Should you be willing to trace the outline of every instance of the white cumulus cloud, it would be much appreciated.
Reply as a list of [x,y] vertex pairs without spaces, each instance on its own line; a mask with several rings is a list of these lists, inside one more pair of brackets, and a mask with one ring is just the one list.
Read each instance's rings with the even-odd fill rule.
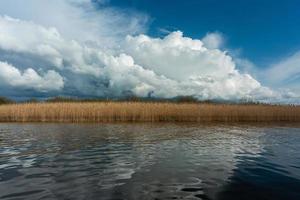
[[185,80],[194,77],[216,77],[221,78],[230,74],[237,74],[234,63],[231,57],[224,52],[217,49],[211,50],[206,48],[201,40],[184,37],[182,32],[179,31],[168,34],[164,39],[156,38],[151,38],[145,35],[140,35],[136,37],[128,36],[124,46],[125,51],[133,57],[137,64],[143,66],[169,78],[177,80]]
[[52,70],[47,71],[46,73],[41,76],[36,71],[31,68],[26,69],[23,73],[20,70],[13,66],[5,62],[0,62],[0,83],[15,87],[18,87],[28,89],[34,89],[38,91],[45,92],[55,90],[60,90],[62,89],[64,85],[63,78],[56,72]]
[[[248,74],[242,74],[237,71],[233,59],[223,51],[216,49],[207,49],[201,40],[184,37],[182,32],[177,31],[169,34],[164,38],[152,38],[145,35],[127,36],[119,50],[107,50],[97,47],[91,47],[78,41],[65,39],[55,28],[48,28],[31,22],[5,17],[0,17],[0,47],[2,51],[11,53],[16,55],[29,56],[33,59],[43,60],[48,63],[47,69],[56,70],[66,79],[66,86],[62,93],[72,91],[76,94],[103,96],[123,96],[129,94],[144,96],[165,97],[170,98],[185,95],[189,95],[204,99],[236,99],[249,98],[258,99],[262,98],[261,91],[268,90]],[[40,90],[45,89],[46,85],[38,86],[32,82],[43,81],[49,83],[48,74],[43,78],[39,77],[32,68],[25,71],[23,76],[20,72],[13,76],[20,77],[20,83],[10,84],[18,87],[23,83]],[[13,71],[19,71],[16,67]],[[31,76],[34,81],[30,82]],[[54,88],[62,88],[57,86]]]
[[222,35],[223,34],[217,33],[219,32],[215,32],[213,33],[207,33],[205,37],[203,38],[202,39],[203,42],[205,46],[206,47],[210,49],[217,49],[221,48],[224,43],[224,39]]

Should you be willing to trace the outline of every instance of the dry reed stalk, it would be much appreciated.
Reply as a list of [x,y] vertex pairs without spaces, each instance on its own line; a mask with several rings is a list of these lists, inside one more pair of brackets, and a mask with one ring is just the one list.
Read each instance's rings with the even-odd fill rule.
[[0,105],[0,122],[87,122],[300,122],[300,106],[259,105],[244,105],[210,104],[184,103],[163,103],[123,102],[79,103],[34,103],[18,104]]

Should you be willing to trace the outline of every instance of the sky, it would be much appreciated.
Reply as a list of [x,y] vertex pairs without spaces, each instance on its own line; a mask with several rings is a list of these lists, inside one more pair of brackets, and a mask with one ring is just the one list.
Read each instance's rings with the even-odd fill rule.
[[243,50],[243,55],[261,65],[278,61],[277,57],[288,56],[292,53],[300,48],[300,14],[299,10],[300,4],[299,0],[276,1],[272,0],[231,0],[227,1],[221,0],[166,0],[162,1],[156,0],[111,0],[112,5],[126,9],[132,9],[149,14],[153,20],[150,26],[149,33],[154,36],[159,35],[159,29],[174,30],[182,30],[187,35],[193,38],[197,38],[209,32],[213,32],[217,31],[222,33],[227,36],[229,48],[239,48]]
[[267,102],[300,103],[300,1],[292,0],[281,1],[261,0],[222,0],[72,0],[2,0],[0,4],[0,96],[6,96],[17,99],[28,98],[45,98],[55,96],[66,96],[90,98],[106,97],[119,98],[130,95],[145,97],[170,98],[178,96],[193,96],[201,100],[211,99],[228,100],[250,100]]

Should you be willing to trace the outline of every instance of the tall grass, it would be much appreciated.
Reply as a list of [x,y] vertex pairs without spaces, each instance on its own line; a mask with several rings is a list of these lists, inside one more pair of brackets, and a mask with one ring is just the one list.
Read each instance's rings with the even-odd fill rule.
[[300,122],[300,106],[259,105],[244,105],[212,104],[186,103],[164,103],[126,102],[62,102],[60,103],[32,103],[14,104],[0,105],[0,122]]

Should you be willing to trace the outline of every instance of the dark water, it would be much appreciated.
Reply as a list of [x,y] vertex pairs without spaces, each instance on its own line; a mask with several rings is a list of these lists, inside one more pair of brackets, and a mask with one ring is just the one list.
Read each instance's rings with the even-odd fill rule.
[[13,124],[0,124],[0,200],[17,199],[136,199],[199,199],[258,200],[263,199],[300,200],[300,128],[285,126],[262,126],[238,125],[199,126],[191,124],[181,125],[177,124],[143,124],[131,125],[125,124],[109,125],[33,124],[29,125]]

